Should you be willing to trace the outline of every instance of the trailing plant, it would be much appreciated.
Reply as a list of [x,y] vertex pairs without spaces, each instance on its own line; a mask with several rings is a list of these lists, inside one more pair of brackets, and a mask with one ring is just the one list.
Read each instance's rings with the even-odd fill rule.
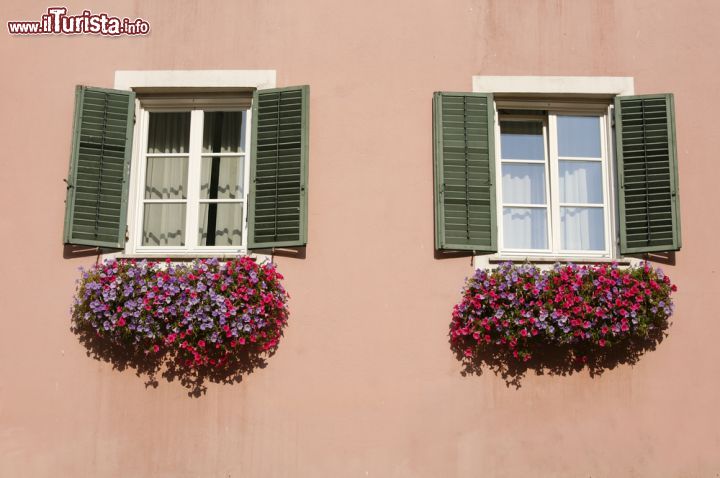
[[199,260],[186,264],[125,260],[107,260],[81,273],[72,310],[73,328],[77,331],[90,331],[101,340],[134,353],[160,355],[185,367],[223,367],[241,350],[254,349],[267,352],[276,348],[288,315],[286,305],[287,295],[281,283],[282,277],[271,263],[259,264],[248,256],[221,263],[217,259]]
[[502,263],[496,270],[477,270],[464,289],[461,302],[454,307],[450,331],[451,342],[469,359],[480,351],[491,347],[503,349],[519,360],[528,361],[539,345],[561,345],[571,348],[609,348],[627,339],[646,337],[653,332],[665,328],[673,311],[671,293],[677,290],[661,269],[653,269],[647,262],[640,266],[622,269],[616,265],[557,265],[551,270],[541,270],[529,264]]

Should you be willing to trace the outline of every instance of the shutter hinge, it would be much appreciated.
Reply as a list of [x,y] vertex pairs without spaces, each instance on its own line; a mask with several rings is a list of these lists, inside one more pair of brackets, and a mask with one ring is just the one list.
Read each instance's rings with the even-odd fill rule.
[[66,189],[70,189],[74,186],[65,178],[63,178],[63,182],[67,183],[66,184]]

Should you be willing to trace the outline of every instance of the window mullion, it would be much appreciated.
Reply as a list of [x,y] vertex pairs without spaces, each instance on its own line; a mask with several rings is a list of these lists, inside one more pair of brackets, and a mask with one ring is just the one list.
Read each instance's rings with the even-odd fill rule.
[[493,102],[494,114],[495,121],[494,124],[494,144],[498,146],[495,147],[495,172],[496,198],[497,238],[498,250],[504,250],[504,235],[503,231],[504,217],[504,212],[502,180],[502,154],[501,141],[500,118],[497,109],[497,103]]
[[609,117],[606,115],[600,117],[601,151],[602,161],[601,165],[603,188],[603,203],[604,211],[603,218],[604,222],[605,244],[605,252],[613,257],[614,245],[613,239],[614,235],[614,231],[611,219],[613,217],[611,213],[610,207],[612,203],[611,198],[611,181],[610,179],[611,171],[609,163],[609,157],[607,145],[608,143],[609,121]]
[[250,162],[255,160],[251,155],[252,147],[251,143],[252,107],[242,112],[243,130],[243,134],[241,138],[241,147],[245,153],[242,158],[243,164],[243,192],[242,201],[243,205],[242,238],[242,247],[247,248],[249,238],[248,237],[248,197],[250,185]]
[[191,111],[190,135],[188,169],[188,192],[187,205],[186,228],[186,245],[191,250],[198,248],[198,229],[199,207],[200,184],[202,148],[204,111],[197,109]]
[[547,141],[549,152],[548,164],[549,168],[548,181],[550,196],[549,212],[550,214],[550,225],[549,230],[551,233],[550,247],[553,253],[559,253],[561,246],[561,227],[560,223],[559,190],[559,172],[558,153],[557,130],[557,118],[556,114],[548,113],[547,137]]
[[134,192],[134,197],[137,202],[135,209],[135,224],[134,231],[135,239],[133,242],[133,247],[136,248],[142,245],[144,216],[145,212],[144,207],[144,201],[147,167],[147,157],[149,126],[149,110],[143,109],[141,113],[141,131],[140,158],[135,191]]

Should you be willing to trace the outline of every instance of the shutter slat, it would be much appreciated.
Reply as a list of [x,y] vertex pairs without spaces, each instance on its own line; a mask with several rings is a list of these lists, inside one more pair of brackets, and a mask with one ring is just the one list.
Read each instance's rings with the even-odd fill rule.
[[66,204],[64,242],[68,244],[86,245],[113,248],[123,248],[125,241],[128,185],[133,129],[135,96],[133,92],[78,86],[76,90],[75,115]]
[[467,93],[439,93],[433,97],[435,197],[435,218],[436,248],[442,250],[470,250],[480,252],[496,252],[497,246],[494,176],[494,115],[492,95]]
[[618,162],[621,253],[631,253],[680,250],[681,244],[673,98],[671,94],[626,97],[616,97],[615,101],[617,158]]
[[307,186],[309,87],[302,86],[256,91],[253,100],[253,133],[251,163],[251,185],[248,204],[249,248],[253,249],[289,246],[304,246],[307,242]]

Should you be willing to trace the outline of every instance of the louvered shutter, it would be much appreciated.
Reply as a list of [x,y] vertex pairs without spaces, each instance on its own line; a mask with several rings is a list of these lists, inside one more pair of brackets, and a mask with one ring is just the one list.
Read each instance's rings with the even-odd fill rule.
[[629,96],[616,97],[615,106],[621,243],[621,253],[631,253],[680,250],[681,244],[673,94]]
[[307,242],[307,187],[309,86],[256,90],[253,100],[252,156],[251,161],[251,182],[249,196],[249,249],[290,246],[304,246]]
[[68,244],[86,245],[113,248],[123,248],[125,241],[128,187],[134,116],[134,92],[77,86],[76,96],[72,148],[67,188],[64,242]]
[[496,204],[494,180],[495,169],[494,144],[494,113],[492,94],[439,92],[434,94],[433,102],[436,244],[438,250],[471,250],[481,252],[497,252]]

